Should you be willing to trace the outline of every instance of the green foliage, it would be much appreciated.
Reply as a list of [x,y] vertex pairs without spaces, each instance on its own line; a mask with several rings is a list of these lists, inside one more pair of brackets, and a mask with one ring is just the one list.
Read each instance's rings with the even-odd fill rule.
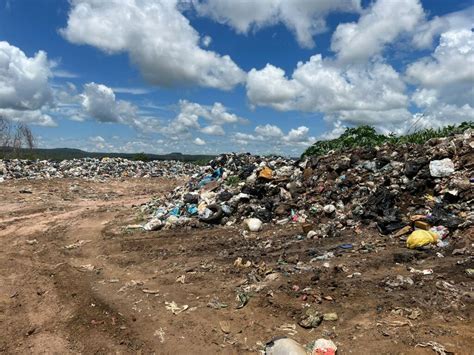
[[136,161],[141,161],[145,162],[149,161],[149,157],[143,152],[139,153],[138,153],[133,156],[133,160]]
[[208,165],[210,160],[211,160],[213,159],[205,158],[203,159],[198,159],[192,162],[194,164],[200,166],[204,166]]
[[226,184],[229,186],[233,187],[239,184],[241,181],[239,177],[240,176],[234,175],[233,176],[229,176],[226,180]]
[[378,134],[374,128],[366,125],[355,128],[346,128],[345,132],[338,138],[330,140],[317,141],[303,153],[302,157],[315,155],[317,156],[326,154],[331,151],[338,151],[360,147],[375,147],[387,143],[399,145],[402,144],[422,144],[433,138],[439,138],[461,133],[470,128],[474,130],[474,122],[463,122],[458,126],[452,125],[437,129],[426,129],[402,136],[396,136],[393,134],[388,135]]

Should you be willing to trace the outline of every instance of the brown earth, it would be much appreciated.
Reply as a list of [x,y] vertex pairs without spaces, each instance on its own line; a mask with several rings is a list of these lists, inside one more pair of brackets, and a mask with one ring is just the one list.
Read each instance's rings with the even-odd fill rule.
[[[473,307],[473,281],[464,270],[473,267],[472,257],[473,230],[467,230],[446,249],[417,252],[401,255],[416,258],[408,263],[396,264],[393,256],[407,251],[402,240],[380,236],[372,230],[346,230],[340,238],[309,240],[301,237],[299,226],[291,225],[268,228],[260,233],[243,233],[240,227],[225,227],[149,232],[124,229],[126,225],[142,222],[139,210],[131,207],[172,189],[176,181],[146,179],[100,182],[66,179],[46,181],[8,181],[0,185],[0,352],[20,354],[118,353],[123,354],[215,354],[257,353],[263,344],[277,336],[289,336],[304,344],[322,337],[332,339],[338,346],[338,354],[434,354],[432,346],[420,347],[419,343],[436,342],[455,354],[474,353]],[[304,329],[298,325],[298,318],[307,303],[324,313],[337,312],[338,321],[325,321],[315,329]],[[388,286],[386,281],[396,281],[396,275],[408,276],[414,281],[413,285]],[[327,260],[308,262],[316,253],[333,250],[336,256]],[[250,296],[248,304],[237,310],[236,296],[239,289]],[[179,308],[186,304],[189,309],[174,315],[166,302],[175,302]],[[410,273],[409,268],[434,270],[432,276]],[[233,266],[238,257],[253,264],[247,267]],[[343,243],[352,243],[352,249],[339,248]],[[466,248],[465,252],[452,254],[453,249]],[[219,309],[219,302],[228,306]],[[26,189],[32,193],[19,193]],[[436,255],[439,250],[444,258]]]

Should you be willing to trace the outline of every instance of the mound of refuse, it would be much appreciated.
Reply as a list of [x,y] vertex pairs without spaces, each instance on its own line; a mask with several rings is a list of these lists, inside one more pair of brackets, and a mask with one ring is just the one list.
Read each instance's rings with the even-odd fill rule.
[[148,222],[141,226],[146,230],[157,230],[182,226],[241,225],[250,230],[257,232],[269,224],[281,225],[291,223],[300,224],[304,233],[311,238],[336,236],[345,229],[360,230],[363,226],[376,227],[381,234],[407,235],[415,229],[423,229],[437,236],[431,239],[425,236],[424,241],[442,243],[447,235],[472,225],[474,221],[473,195],[474,141],[472,128],[463,133],[449,137],[432,139],[424,144],[411,144],[395,145],[387,143],[374,148],[359,148],[296,160],[273,156],[263,157],[246,154],[224,154],[211,161],[202,171],[195,174],[184,184],[165,197],[154,199],[140,208],[149,215]]
[[81,159],[75,159],[59,161],[43,160],[20,160],[16,159],[6,160],[0,160],[0,181],[11,179],[38,179],[61,178],[84,178],[88,179],[107,178],[115,178],[130,177],[134,178],[143,177],[165,177],[188,176],[200,171],[202,168],[194,164],[175,161],[133,161],[121,158],[83,158]]

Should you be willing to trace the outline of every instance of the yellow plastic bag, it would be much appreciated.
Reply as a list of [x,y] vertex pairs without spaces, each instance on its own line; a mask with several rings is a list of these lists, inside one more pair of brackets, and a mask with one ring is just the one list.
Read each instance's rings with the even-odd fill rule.
[[437,234],[430,231],[422,230],[415,230],[415,231],[411,233],[407,239],[407,246],[408,248],[413,249],[427,245],[432,243],[436,243],[438,238]]
[[273,171],[268,167],[264,167],[263,170],[260,171],[259,176],[261,178],[268,179],[266,180],[270,180],[274,177],[272,177]]

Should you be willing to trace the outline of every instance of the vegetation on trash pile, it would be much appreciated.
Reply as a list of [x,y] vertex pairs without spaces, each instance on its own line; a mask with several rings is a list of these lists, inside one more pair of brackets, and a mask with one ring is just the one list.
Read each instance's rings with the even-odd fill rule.
[[226,185],[233,187],[237,186],[241,181],[239,177],[240,176],[234,175],[233,176],[229,176],[226,180]]
[[474,122],[464,122],[457,126],[452,125],[437,129],[426,129],[402,136],[397,136],[393,134],[387,135],[380,134],[376,132],[375,128],[367,125],[360,126],[356,128],[346,128],[345,132],[340,137],[335,139],[318,141],[306,150],[302,156],[324,155],[331,151],[336,151],[361,147],[373,147],[381,145],[385,143],[396,144],[396,145],[409,143],[418,144],[422,144],[430,139],[446,137],[453,134],[459,134],[470,128],[474,130]]

